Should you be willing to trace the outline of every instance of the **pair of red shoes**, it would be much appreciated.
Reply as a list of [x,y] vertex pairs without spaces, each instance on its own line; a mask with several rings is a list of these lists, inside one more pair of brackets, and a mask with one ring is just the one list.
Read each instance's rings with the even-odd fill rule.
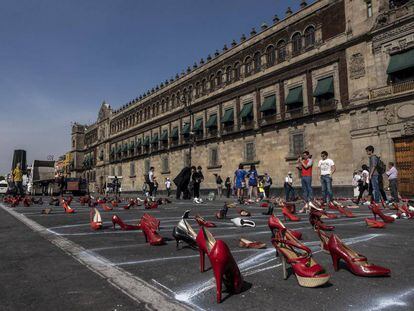
[[368,277],[373,276],[390,276],[390,269],[375,265],[369,263],[366,257],[358,253],[352,249],[339,239],[337,235],[333,234],[329,236],[324,232],[320,230],[316,230],[317,233],[321,241],[321,249],[325,252],[330,254],[332,258],[333,264],[335,271],[339,271],[339,263],[341,258],[353,274],[360,276]]

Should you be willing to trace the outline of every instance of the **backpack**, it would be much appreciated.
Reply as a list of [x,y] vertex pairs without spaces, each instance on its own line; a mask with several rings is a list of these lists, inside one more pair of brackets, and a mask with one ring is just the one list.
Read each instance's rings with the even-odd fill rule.
[[386,166],[384,162],[382,161],[380,157],[376,157],[378,158],[378,160],[377,164],[376,169],[378,173],[379,174],[381,175],[385,173],[386,171]]

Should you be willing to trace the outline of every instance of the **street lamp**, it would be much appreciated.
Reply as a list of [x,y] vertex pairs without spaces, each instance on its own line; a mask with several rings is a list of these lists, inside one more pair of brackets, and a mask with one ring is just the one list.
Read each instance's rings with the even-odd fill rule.
[[184,112],[189,114],[190,118],[190,123],[189,142],[189,164],[190,168],[192,164],[192,148],[195,143],[195,136],[191,128],[191,121],[193,117],[194,114],[190,106],[190,99],[187,94],[187,90],[184,90],[181,98],[178,98],[180,102],[184,105]]

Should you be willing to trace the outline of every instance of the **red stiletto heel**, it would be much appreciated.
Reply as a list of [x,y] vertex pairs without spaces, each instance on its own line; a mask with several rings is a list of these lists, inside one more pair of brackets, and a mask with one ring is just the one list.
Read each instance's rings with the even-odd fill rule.
[[199,226],[206,227],[216,227],[216,225],[212,222],[207,221],[199,215],[197,214],[195,217],[195,219],[199,225]]
[[374,216],[375,221],[376,219],[377,214],[385,223],[391,223],[395,221],[395,220],[393,217],[383,214],[381,210],[377,204],[376,203],[372,203],[370,206],[372,212]]
[[61,204],[64,209],[66,213],[73,213],[76,211],[70,207],[64,199],[61,199]]
[[115,225],[118,224],[122,230],[127,231],[135,230],[139,230],[141,229],[140,225],[133,225],[125,224],[122,220],[118,215],[113,215],[112,217],[112,221],[114,229],[115,229]]
[[216,282],[216,289],[217,303],[221,303],[222,289],[223,281],[227,289],[234,293],[240,293],[242,288],[243,279],[239,269],[227,245],[222,240],[215,240],[211,233],[203,226],[202,226],[198,234],[196,239],[200,252],[200,270],[204,270],[204,254],[206,253],[209,258],[211,265],[213,269]]
[[272,233],[272,237],[276,236],[275,235],[274,230],[277,229],[278,231],[282,230],[286,230],[286,234],[288,238],[291,235],[295,238],[300,240],[302,237],[302,233],[298,231],[286,228],[285,226],[276,216],[272,215],[268,218],[268,225]]
[[159,227],[159,221],[154,217],[147,214],[144,214],[142,217],[139,225],[141,228],[145,237],[146,241],[150,243],[150,245],[163,245],[164,243],[164,239],[158,234],[157,230]]
[[347,266],[353,274],[366,277],[373,276],[389,276],[391,272],[389,269],[379,266],[368,263],[367,258],[364,256],[357,253],[345,244],[333,233],[329,239],[328,248],[332,258],[335,271],[338,271],[339,267],[339,260],[343,259]]
[[282,209],[282,213],[284,217],[284,218],[286,222],[286,217],[291,221],[300,221],[300,218],[295,215],[291,214],[289,210],[286,206],[283,206]]
[[92,208],[90,212],[90,225],[93,230],[97,230],[102,229],[102,221],[101,216],[99,212],[96,208]]
[[336,201],[331,202],[336,206],[336,208],[340,213],[349,218],[353,218],[356,217],[351,211],[344,206],[338,202]]

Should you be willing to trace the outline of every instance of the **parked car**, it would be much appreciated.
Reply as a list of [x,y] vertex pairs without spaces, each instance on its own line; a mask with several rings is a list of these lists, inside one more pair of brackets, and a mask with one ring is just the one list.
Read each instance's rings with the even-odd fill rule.
[[3,180],[1,181],[0,182],[0,194],[6,194],[8,190],[8,185],[7,181]]

